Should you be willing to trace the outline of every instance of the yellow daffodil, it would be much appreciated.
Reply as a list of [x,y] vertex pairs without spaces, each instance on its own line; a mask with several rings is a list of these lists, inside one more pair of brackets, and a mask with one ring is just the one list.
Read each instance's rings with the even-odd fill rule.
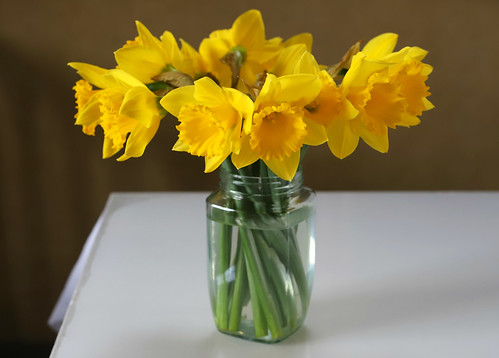
[[[258,74],[269,71],[280,52],[284,48],[298,44],[304,45],[307,50],[311,51],[313,39],[311,34],[303,33],[296,35],[287,40],[283,43],[281,38],[277,37],[267,40],[265,36],[265,30],[261,13],[257,10],[249,10],[238,17],[234,22],[231,29],[216,30],[210,34],[209,38],[204,39],[201,43],[199,51],[206,64],[206,71],[216,77],[222,86],[237,86],[240,90],[245,91],[245,86],[254,84]],[[239,78],[243,80],[235,83]]]
[[137,20],[136,24],[138,33],[136,40],[129,42],[120,49],[115,52],[115,58],[119,68],[129,73],[144,83],[148,84],[154,81],[153,78],[164,72],[175,70],[185,73],[193,77],[199,72],[203,72],[202,67],[202,63],[198,53],[185,41],[181,40],[182,49],[180,49],[175,38],[171,32],[165,31],[160,39],[153,36],[147,28]]
[[369,41],[361,51],[353,56],[351,65],[340,86],[340,91],[352,104],[359,113],[352,119],[342,119],[333,121],[328,131],[328,145],[335,156],[343,158],[351,154],[355,150],[360,136],[370,147],[384,153],[388,151],[388,128],[396,128],[396,126],[411,126],[419,123],[417,116],[421,115],[423,111],[434,107],[426,98],[430,94],[425,82],[432,70],[431,66],[421,62],[427,52],[417,47],[407,47],[397,52],[392,52],[397,42],[397,34],[386,33],[379,36]]
[[175,89],[164,96],[160,103],[166,110],[178,118],[180,123],[177,127],[179,134],[179,138],[173,149],[179,151],[185,151],[193,155],[205,157],[205,172],[214,171],[232,152],[239,153],[241,145],[241,131],[243,118],[251,118],[253,110],[253,102],[244,94],[234,89],[220,87],[207,76],[198,80],[191,86],[186,86]]
[[[232,74],[230,66],[221,62],[222,58],[231,52],[237,55],[240,66],[240,77],[246,82],[250,84],[254,83],[256,79],[256,75],[264,71],[269,68],[278,55],[279,51],[282,47],[282,42],[281,38],[266,39],[263,20],[260,12],[256,10],[249,10],[238,17],[234,22],[231,29],[219,30],[212,32],[208,38],[204,39],[201,43],[199,51],[206,64],[206,70],[215,76],[220,82],[221,86],[230,87],[232,84]],[[245,86],[241,82],[240,85]]]
[[[159,123],[164,114],[157,104],[157,97],[139,80],[120,69],[107,70],[99,67],[83,63],[69,63],[71,67],[77,70],[83,80],[78,81],[74,88],[77,105],[76,124],[81,125],[84,133],[94,135],[96,126],[102,127],[104,134],[103,158],[111,157],[123,148],[126,141],[127,143],[125,151],[117,160],[125,160],[131,157],[140,157],[158,129]],[[98,88],[93,90],[92,85]]]
[[304,118],[304,106],[316,98],[321,88],[321,82],[315,75],[303,74],[296,74],[284,76],[278,78],[272,74],[268,74],[265,83],[254,104],[254,113],[252,119],[244,120],[244,135],[240,152],[232,154],[232,160],[237,169],[248,165],[261,158],[275,174],[286,180],[292,180],[299,164],[301,147],[308,142],[309,133]]
[[[309,53],[306,45],[301,42],[296,44],[291,44],[281,51],[275,63],[269,72],[277,77],[295,74],[311,74],[321,78],[322,74],[313,56]],[[311,103],[307,104],[304,109],[305,113],[303,120],[306,126],[307,134],[304,144],[311,145],[319,145],[327,141],[326,132],[322,124],[316,120],[318,114],[319,102],[324,96],[322,90],[318,97],[314,99]],[[323,113],[327,106],[321,104],[321,109],[320,113]],[[310,115],[311,111],[315,115]],[[323,88],[326,86],[323,82]]]
[[332,126],[333,122],[344,120],[350,120],[356,116],[358,112],[341,92],[332,78],[326,70],[322,70],[311,53],[305,51],[294,65],[293,73],[303,73],[316,74],[321,81],[322,87],[317,97],[310,103],[305,106],[305,119],[309,132],[314,134],[311,138],[310,145],[319,145],[323,143],[327,140],[330,141],[335,140],[334,136],[336,132]]

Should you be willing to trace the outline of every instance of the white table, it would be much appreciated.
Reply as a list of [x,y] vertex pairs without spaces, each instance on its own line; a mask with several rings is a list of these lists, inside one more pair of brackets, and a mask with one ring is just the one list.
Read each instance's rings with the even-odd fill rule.
[[118,193],[111,196],[95,231],[95,241],[51,354],[51,358],[73,358],[258,357],[372,357],[470,358],[499,357],[499,193],[482,192],[470,193],[343,193],[319,192],[317,200],[317,244],[316,273],[310,309],[304,327],[286,341],[273,345],[249,342],[216,332],[211,314],[206,277],[205,193]]

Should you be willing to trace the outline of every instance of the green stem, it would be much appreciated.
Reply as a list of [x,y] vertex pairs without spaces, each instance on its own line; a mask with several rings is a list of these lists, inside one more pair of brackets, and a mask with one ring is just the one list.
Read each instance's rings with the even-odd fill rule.
[[248,261],[246,261],[247,266],[248,279],[251,301],[253,317],[253,324],[255,332],[255,337],[263,337],[267,335],[267,325],[261,305],[259,301],[254,275],[250,269]]
[[295,329],[297,322],[297,313],[294,288],[292,280],[287,271],[285,266],[281,261],[275,250],[266,243],[265,238],[258,238],[256,241],[264,265],[266,270],[269,274],[272,285],[273,291],[276,294],[280,304],[278,305],[284,326],[289,325],[291,329]]
[[[266,239],[269,245],[273,246],[281,260],[286,266],[290,265],[290,270],[295,279],[299,293],[302,307],[302,312],[306,312],[308,305],[308,281],[304,269],[299,251],[296,235],[296,227],[284,230],[279,234],[274,234],[269,231]],[[276,213],[281,213],[288,205],[286,196],[280,196],[273,191],[272,188],[268,188],[271,198],[271,203],[267,205],[269,212],[272,208]],[[255,206],[256,212],[264,218],[266,216],[265,205],[257,200],[259,198],[252,197]],[[260,172],[262,176],[267,177],[275,175],[269,169],[263,162],[260,165]],[[280,221],[279,217],[272,217],[272,220]],[[304,155],[307,148],[304,147],[301,154]]]
[[306,312],[308,305],[308,280],[303,266],[296,239],[295,231],[292,228],[283,232],[275,232],[273,237],[267,237],[266,239],[269,246],[273,247],[283,263],[288,263],[291,273],[295,279],[301,302],[303,312]]
[[228,296],[229,286],[225,276],[230,264],[231,241],[232,231],[230,225],[224,225],[220,237],[218,249],[218,256],[216,272],[217,287],[215,317],[217,327],[222,330],[226,330],[228,322]]
[[[243,229],[239,231],[243,233],[242,238],[243,247],[246,259],[248,272],[251,274],[248,276],[250,283],[250,291],[251,289],[251,281],[253,284],[254,292],[262,309],[264,314],[273,338],[281,337],[284,334],[282,326],[282,321],[280,318],[275,297],[269,294],[270,288],[266,276],[265,271],[258,253],[254,237],[250,233],[252,232]],[[255,331],[256,329],[257,323],[255,319]],[[252,302],[255,295],[252,295]]]
[[236,332],[239,330],[240,321],[244,298],[246,294],[246,288],[248,284],[247,280],[246,265],[242,244],[238,238],[238,242],[236,258],[236,276],[234,285],[234,289],[232,297],[232,302],[229,321],[229,331]]

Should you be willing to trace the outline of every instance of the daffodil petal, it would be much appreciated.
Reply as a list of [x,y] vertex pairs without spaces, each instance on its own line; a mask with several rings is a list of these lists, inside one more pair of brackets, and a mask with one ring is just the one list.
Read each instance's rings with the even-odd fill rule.
[[296,64],[293,70],[293,73],[298,74],[302,73],[305,74],[312,74],[316,75],[317,74],[321,71],[319,66],[314,56],[309,52],[304,52],[306,53],[303,53],[299,60]]
[[189,150],[189,145],[188,145],[184,143],[180,140],[177,140],[177,141],[174,145],[172,149],[174,151],[184,152],[188,152]]
[[267,160],[264,161],[265,163],[272,172],[281,178],[285,180],[291,181],[293,178],[298,168],[300,160],[300,151],[292,153],[289,157],[286,157],[281,160],[277,159]]
[[422,63],[423,67],[421,73],[422,75],[427,76],[432,73],[433,69],[434,68],[430,65]]
[[242,143],[242,134],[240,130],[238,129],[242,126],[238,126],[233,130],[230,136],[232,138],[228,139],[230,140],[229,148],[230,146],[230,151],[234,153],[239,154],[241,149]]
[[405,113],[401,116],[401,120],[398,124],[397,122],[397,126],[402,126],[407,127],[414,126],[420,124],[421,121],[420,120],[417,116],[408,114],[409,113]]
[[248,53],[248,60],[250,59],[262,63],[266,67],[271,66],[271,64],[275,59],[282,47],[282,38],[278,37],[276,37],[266,40],[261,49],[257,51],[252,51]]
[[182,64],[182,59],[179,47],[177,42],[175,38],[171,32],[165,31],[161,37],[161,41],[165,49],[167,55],[166,59],[167,63],[172,65],[176,68],[179,68]]
[[72,62],[67,64],[76,70],[79,75],[84,79],[93,85],[99,88],[109,88],[109,83],[103,76],[108,70],[97,66],[85,63],[76,62]]
[[213,171],[219,167],[223,161],[227,158],[230,153],[231,152],[229,152],[222,154],[222,155],[209,158],[205,157],[205,173],[209,173]]
[[220,59],[231,50],[230,45],[224,38],[212,37],[213,33],[212,33],[209,38],[203,40],[200,45],[199,50],[200,55],[206,62],[206,71],[211,73],[218,79],[221,86],[227,87],[231,87],[231,72],[230,67],[222,63]]
[[[222,65],[219,60],[222,57],[230,50],[230,44],[223,38],[219,36],[214,36],[213,34],[218,32],[213,32],[210,37],[202,40],[199,48],[199,52],[202,58],[208,59],[217,58],[217,61],[214,63],[209,63],[213,65],[216,64],[221,66]],[[209,70],[212,71],[211,67]]]
[[242,128],[245,135],[249,135],[251,131],[251,128],[253,124],[253,115],[249,117],[247,117],[245,118],[243,124],[243,128]]
[[221,87],[216,84],[210,77],[204,77],[195,81],[195,89],[194,96],[196,100],[210,107],[220,105],[226,103],[225,98],[224,92]]
[[405,47],[400,50],[396,52],[391,53],[383,57],[382,60],[377,59],[374,61],[380,61],[384,62],[388,64],[393,64],[401,62],[407,59],[411,48],[409,47]]
[[106,72],[102,77],[111,84],[113,84],[108,87],[125,90],[135,87],[141,87],[145,88],[145,85],[139,80],[135,77],[128,73],[120,69],[111,69]]
[[358,128],[360,137],[371,147],[376,150],[382,153],[387,153],[389,148],[388,135],[388,131],[386,126],[384,132],[380,134],[376,134],[368,130],[365,126],[361,124]]
[[421,61],[425,58],[428,53],[429,52],[425,50],[418,47],[410,47],[409,52],[408,50],[407,56],[409,59],[417,61]]
[[322,144],[327,141],[327,137],[326,132],[324,126],[313,121],[305,117],[304,116],[304,121],[306,125],[306,129],[307,133],[304,139],[304,144],[308,145],[317,146]]
[[103,152],[102,158],[105,159],[112,157],[114,155],[122,149],[122,147],[115,147],[112,139],[111,139],[104,137],[103,148]]
[[249,140],[249,135],[244,135],[241,141],[241,147],[238,153],[232,153],[231,159],[234,166],[238,169],[249,165],[255,162],[259,159],[258,155],[254,152],[250,145]]
[[271,101],[278,103],[288,103],[299,106],[304,106],[316,98],[322,88],[322,84],[319,78],[315,75],[303,74],[295,74],[279,77],[277,80],[280,86],[280,90],[275,92],[271,97]]
[[137,32],[138,32],[141,43],[142,46],[153,50],[161,54],[164,54],[165,50],[164,49],[161,45],[161,43],[157,37],[153,36],[146,26],[141,23],[140,21],[136,21]]
[[85,106],[81,109],[76,120],[75,124],[77,125],[88,126],[100,123],[101,112],[100,109],[100,102],[98,96],[93,95],[89,100]]
[[226,88],[225,91],[227,95],[229,102],[234,109],[243,114],[243,118],[251,120],[253,112],[253,101],[245,94],[237,90],[229,88]]
[[147,87],[134,87],[127,92],[124,97],[123,103],[120,109],[119,114],[136,120],[147,128],[151,127],[153,124],[159,120],[160,115],[157,103],[156,95],[150,91]]
[[298,62],[302,56],[306,51],[306,46],[303,44],[298,44],[287,47],[282,50],[277,59],[276,63],[271,72],[277,76],[289,75],[295,73],[295,67]]
[[311,50],[313,42],[313,38],[312,34],[308,33],[302,33],[295,35],[290,38],[284,42],[284,47],[288,47],[297,44],[304,44],[306,47],[308,52],[311,52]]
[[136,127],[131,133],[127,140],[125,152],[122,156],[117,159],[119,161],[123,161],[131,157],[138,157],[142,156],[144,152],[146,147],[150,142],[156,133],[159,127],[160,122],[159,120],[155,122],[148,128],[139,124]]
[[163,72],[167,64],[161,53],[153,49],[140,46],[131,46],[129,47],[125,47],[120,49],[115,52],[115,58],[119,68],[131,74],[143,83],[151,83],[153,77]]
[[265,33],[263,21],[261,14],[258,10],[249,10],[238,17],[233,24],[232,29],[234,41],[237,45],[241,45],[247,48],[252,48],[264,43],[265,39]]
[[167,110],[170,113],[176,117],[178,117],[181,109],[184,105],[190,103],[195,104],[197,102],[194,97],[195,88],[193,84],[189,86],[186,86],[177,88],[167,93],[160,101],[161,106]]
[[338,116],[338,119],[343,120],[349,120],[353,119],[357,116],[359,112],[353,105],[349,100],[345,99],[342,104],[343,104],[342,110],[340,112]]
[[181,48],[180,52],[183,60],[181,66],[177,69],[189,75],[194,78],[202,73],[206,72],[205,66],[202,60],[200,55],[190,44],[186,42],[182,39],[180,39],[181,44]]
[[192,58],[196,58],[199,57],[199,53],[196,51],[194,47],[193,47],[187,42],[181,38],[180,37],[181,47],[180,51],[183,56],[182,57]]
[[330,149],[333,154],[340,159],[343,159],[353,153],[357,146],[359,141],[359,135],[353,130],[352,125],[350,121],[340,120],[335,120],[328,126],[327,130],[328,142],[327,142]]
[[270,95],[271,89],[276,87],[275,82],[276,84],[277,78],[275,75],[269,73],[266,77],[264,84],[258,96],[255,100],[254,104],[254,108],[257,109],[261,106],[262,102],[263,99],[271,101]]
[[367,61],[364,53],[360,52],[353,56],[351,66],[347,72],[340,86],[345,89],[356,86],[361,87],[366,87],[368,80],[371,75],[388,67],[388,64],[384,62],[374,61]]
[[423,97],[422,102],[423,100],[424,110],[429,110],[434,108],[435,107],[428,99],[424,98]]
[[398,35],[394,33],[384,33],[372,39],[363,47],[362,52],[366,55],[368,59],[379,59],[391,53],[395,47],[398,39]]

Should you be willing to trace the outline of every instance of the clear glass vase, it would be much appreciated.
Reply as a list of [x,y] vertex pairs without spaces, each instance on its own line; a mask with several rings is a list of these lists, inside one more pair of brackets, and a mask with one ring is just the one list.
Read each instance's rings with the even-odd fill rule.
[[224,333],[250,340],[272,343],[285,339],[301,326],[305,318],[310,298],[315,262],[315,211],[313,203],[316,194],[304,186],[300,168],[291,183],[276,176],[262,163],[236,171],[231,164],[224,163],[220,172],[220,189],[207,197],[207,216],[209,267],[209,289],[214,318],[217,329]]

